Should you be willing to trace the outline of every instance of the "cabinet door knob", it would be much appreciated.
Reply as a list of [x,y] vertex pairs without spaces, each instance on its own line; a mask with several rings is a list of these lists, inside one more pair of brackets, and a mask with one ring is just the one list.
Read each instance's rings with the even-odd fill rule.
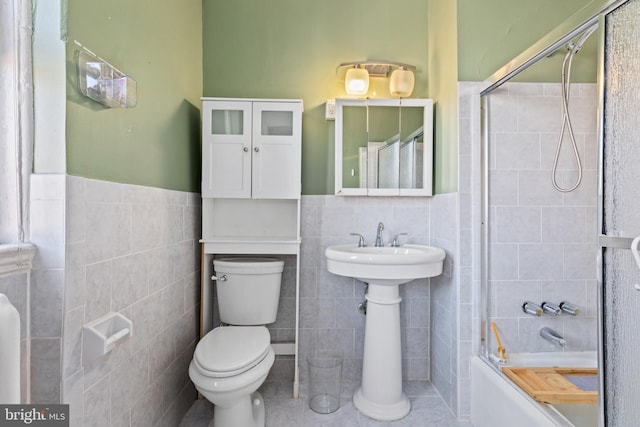
[[259,147],[254,147],[254,152],[259,152],[260,151]]
[[249,150],[249,148],[247,147],[243,147],[243,151],[246,152],[250,151]]

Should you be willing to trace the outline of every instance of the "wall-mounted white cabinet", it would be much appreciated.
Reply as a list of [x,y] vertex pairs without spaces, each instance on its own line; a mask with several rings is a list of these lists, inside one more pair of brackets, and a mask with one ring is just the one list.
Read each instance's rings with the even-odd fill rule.
[[302,100],[203,98],[202,181],[202,251],[201,336],[213,329],[214,307],[213,259],[219,255],[273,255],[296,256],[296,297],[295,338],[293,342],[272,343],[277,355],[295,355],[293,394],[297,398],[299,379],[298,369],[299,291],[300,250],[301,144]]
[[301,184],[300,180],[301,160],[301,124],[302,102],[295,100],[231,100],[215,98],[204,98],[203,103],[203,140],[202,197],[230,198],[277,199],[296,199],[300,197]]

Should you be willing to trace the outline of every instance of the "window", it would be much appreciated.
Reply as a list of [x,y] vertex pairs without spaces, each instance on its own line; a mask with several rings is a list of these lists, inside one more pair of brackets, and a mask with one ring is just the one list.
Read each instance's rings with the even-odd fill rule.
[[0,146],[0,275],[29,269],[34,248],[28,242],[29,175],[31,171],[33,146],[33,107],[31,45],[32,28],[31,19],[31,0],[11,0],[0,2],[0,26],[4,35],[0,39],[0,141],[4,142]]

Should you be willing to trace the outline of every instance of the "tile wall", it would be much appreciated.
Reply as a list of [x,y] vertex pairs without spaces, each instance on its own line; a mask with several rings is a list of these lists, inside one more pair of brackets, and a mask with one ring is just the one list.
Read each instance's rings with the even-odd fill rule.
[[[307,374],[306,356],[344,358],[343,377],[345,394],[351,394],[359,384],[361,376],[365,317],[357,311],[358,304],[364,301],[365,284],[354,279],[334,275],[327,272],[324,251],[327,246],[357,241],[348,233],[355,232],[363,234],[370,245],[375,239],[378,222],[385,224],[384,241],[389,242],[396,233],[408,232],[402,243],[435,244],[433,238],[449,252],[445,267],[446,278],[438,282],[438,288],[447,299],[451,293],[446,289],[453,286],[452,268],[455,251],[449,239],[449,233],[440,227],[434,233],[433,226],[442,226],[450,212],[452,197],[413,198],[310,196],[303,196],[302,201],[302,226],[300,316],[300,354],[301,392],[305,393]],[[449,324],[449,313],[434,306],[434,297],[440,301],[440,294],[434,295],[434,287],[426,278],[401,286],[401,325],[404,379],[428,379],[432,376],[434,354],[443,355],[446,360],[452,351],[448,338],[436,342],[432,340],[432,322],[440,322],[440,316],[446,316],[445,324]],[[448,307],[449,302],[441,302]]]
[[[41,299],[43,308],[31,310],[32,325],[41,324],[43,339],[32,341],[32,381],[41,372],[38,382],[48,401],[62,401],[71,405],[71,425],[111,426],[176,425],[195,398],[195,390],[188,380],[187,369],[196,341],[199,327],[200,237],[200,197],[196,194],[93,180],[63,175],[34,175],[31,188],[49,189],[41,204],[32,203],[32,212],[41,218],[41,232],[32,237],[44,259],[40,266],[41,274],[34,268],[31,302]],[[108,354],[93,361],[82,359],[82,325],[112,311],[120,312],[133,321],[133,337]],[[32,386],[32,402],[41,400]],[[44,277],[36,283],[38,273]]]
[[[540,327],[551,326],[567,338],[569,350],[595,350],[597,344],[595,271],[596,201],[596,87],[592,84],[572,84],[570,105],[574,127],[584,167],[583,184],[575,193],[562,195],[551,188],[551,170],[561,123],[560,84],[532,83],[509,83],[491,96],[489,182],[490,225],[489,314],[498,326],[502,341],[508,352],[559,350],[537,336]],[[459,82],[459,162],[458,225],[459,263],[454,271],[458,276],[457,405],[452,405],[461,419],[470,416],[470,358],[480,351],[482,316],[480,312],[481,290],[481,258],[480,254],[481,228],[481,131],[480,92],[486,87],[483,83]],[[576,303],[583,312],[579,317],[530,317],[520,312],[523,299],[539,302],[547,300],[557,303],[566,300]],[[569,156],[570,147],[565,136],[559,164],[558,182],[568,187],[576,172]],[[495,340],[489,335],[490,349],[496,350]]]
[[457,192],[434,196],[431,200],[431,226],[432,232],[430,244],[445,250],[447,254],[446,262],[443,270],[443,274],[431,279],[431,291],[430,342],[432,362],[430,368],[430,378],[436,388],[454,414],[458,415],[458,381],[457,364],[458,328],[459,324],[458,315],[458,272],[460,260],[458,253],[458,235],[457,231],[458,197]]
[[459,120],[458,133],[459,141],[458,174],[459,189],[458,196],[458,238],[460,261],[456,270],[458,277],[457,313],[458,329],[456,378],[457,382],[457,405],[453,405],[460,419],[469,419],[471,411],[470,406],[470,393],[471,381],[470,360],[480,349],[480,315],[479,311],[481,298],[480,291],[480,215],[481,183],[480,174],[481,158],[480,93],[483,88],[483,83],[467,82],[458,82],[458,114]]
[[30,403],[59,403],[61,399],[61,353],[63,326],[64,269],[65,265],[64,240],[64,218],[65,176],[56,174],[31,175],[30,240],[38,247],[33,262],[29,294],[31,343],[30,348]]
[[459,419],[464,420],[470,418],[470,359],[476,352],[477,345],[474,341],[479,334],[477,307],[479,283],[475,276],[476,265],[479,258],[479,184],[480,110],[479,95],[482,84],[461,82],[458,86],[458,192],[433,196],[431,203],[431,227],[432,231],[431,244],[444,248],[451,263],[443,275],[431,280],[431,343],[432,351],[431,380],[451,410]]
[[[489,259],[489,317],[496,322],[504,347],[511,352],[559,351],[557,347],[539,337],[538,330],[547,325],[565,337],[568,350],[593,350],[597,348],[596,252],[597,218],[596,201],[597,115],[597,96],[595,84],[572,84],[571,89],[570,112],[583,167],[582,183],[575,192],[560,193],[551,186],[551,172],[561,125],[560,84],[509,83],[492,94],[489,100],[490,121],[489,174]],[[520,309],[525,300],[541,303],[547,301],[558,304],[563,301],[574,303],[582,310],[579,316],[528,316]],[[568,136],[566,131],[558,164],[557,180],[562,187],[569,187],[575,182],[577,173]]]

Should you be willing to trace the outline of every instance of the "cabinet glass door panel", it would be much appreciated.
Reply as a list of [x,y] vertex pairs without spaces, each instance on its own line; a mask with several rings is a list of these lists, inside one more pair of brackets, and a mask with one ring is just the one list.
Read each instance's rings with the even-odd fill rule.
[[293,111],[262,111],[261,124],[261,131],[262,135],[268,135],[293,136]]
[[251,150],[252,146],[251,137],[251,102],[208,101],[204,105],[206,109],[203,114],[203,129],[207,130],[203,135],[203,142],[202,154],[203,158],[202,181],[202,197],[238,198],[251,197]]
[[301,117],[302,107],[300,103],[278,102],[254,102],[253,107],[252,191],[252,198],[287,198],[294,199],[300,197],[301,187],[300,177],[301,161]]
[[211,134],[220,135],[242,135],[244,132],[244,110],[215,110],[215,109],[211,111]]

